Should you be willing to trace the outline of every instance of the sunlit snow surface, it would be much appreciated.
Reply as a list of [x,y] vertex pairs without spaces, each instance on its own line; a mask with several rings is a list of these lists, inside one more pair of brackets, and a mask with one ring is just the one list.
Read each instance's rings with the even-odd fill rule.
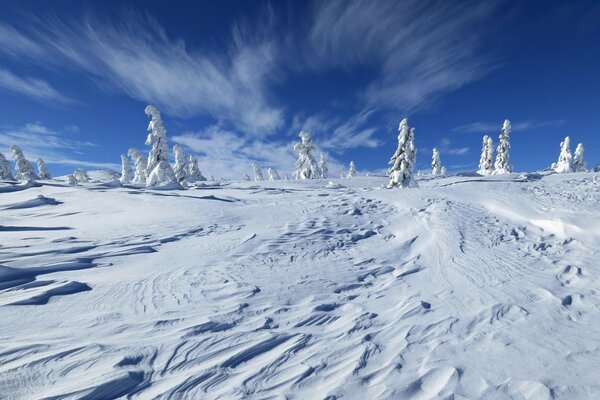
[[30,187],[0,182],[0,398],[193,398],[400,399],[600,399],[600,175],[589,173],[555,175],[514,175],[489,177],[420,178],[418,189],[384,189],[385,178],[369,177],[316,181],[234,182],[183,191],[157,191],[95,183],[74,187],[54,180]]

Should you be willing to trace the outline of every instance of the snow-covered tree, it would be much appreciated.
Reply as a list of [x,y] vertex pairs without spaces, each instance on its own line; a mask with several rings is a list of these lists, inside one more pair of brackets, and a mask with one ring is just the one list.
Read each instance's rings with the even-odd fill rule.
[[408,121],[405,117],[400,123],[398,131],[398,146],[396,151],[389,162],[392,166],[388,171],[389,181],[388,188],[397,187],[413,187],[417,184],[412,177],[412,173],[416,157],[416,150],[414,144],[414,128],[409,128]]
[[155,186],[162,186],[176,183],[177,179],[173,170],[168,161],[168,154],[169,154],[167,142],[166,129],[163,124],[159,110],[154,106],[150,105],[145,108],[145,114],[151,117],[148,127],[148,135],[145,144],[151,147],[147,166],[148,178],[146,183],[148,187]]
[[573,168],[575,172],[586,172],[587,170],[587,164],[584,158],[584,148],[582,144],[583,143],[579,143],[576,148],[573,160]]
[[328,175],[328,168],[326,159],[323,153],[320,154],[320,159],[318,164],[319,178],[324,179],[326,179]]
[[133,159],[135,167],[135,172],[133,180],[133,183],[140,184],[146,184],[147,178],[147,158],[135,148],[130,148],[128,152],[129,157]]
[[558,161],[552,165],[552,169],[553,169],[558,173],[566,173],[573,172],[573,158],[571,153],[570,144],[570,139],[567,135],[560,145],[561,150],[559,156]]
[[122,168],[121,176],[120,178],[120,182],[124,184],[133,182],[134,176],[131,166],[129,162],[129,158],[124,154],[121,154]]
[[439,150],[437,148],[433,148],[432,157],[432,162],[431,167],[432,165],[432,170],[431,174],[434,175],[440,175],[441,173],[442,166],[441,166]]
[[71,174],[67,176],[68,182],[69,185],[76,186],[78,184],[77,181],[77,180],[73,174]]
[[511,173],[513,169],[510,159],[509,151],[510,147],[509,137],[511,130],[511,125],[509,120],[505,120],[503,126],[501,133],[499,137],[499,144],[497,149],[496,160],[494,166],[494,174],[500,174]]
[[45,180],[51,179],[51,176],[43,159],[39,158],[37,160],[38,171],[38,175],[40,179]]
[[12,145],[11,149],[17,173],[16,178],[17,180],[26,181],[34,181],[37,177],[33,169],[31,162],[26,159],[21,149],[17,145]]
[[254,180],[258,182],[258,181],[262,181],[264,180],[261,168],[260,167],[256,162],[253,162],[252,165],[254,176]]
[[0,179],[5,180],[14,180],[14,178],[9,161],[6,159],[2,153],[0,153]]
[[91,179],[89,177],[86,170],[79,168],[74,171],[73,175],[77,182],[90,182]]
[[445,166],[442,166],[440,174],[441,176],[446,177],[447,175],[447,170]]
[[319,167],[312,154],[315,149],[309,132],[305,131],[301,131],[299,135],[301,142],[294,145],[294,151],[298,152],[298,159],[296,162],[296,169],[294,175],[294,179],[317,179],[320,175]]
[[493,139],[486,135],[483,138],[482,148],[481,155],[479,163],[479,168],[477,173],[481,175],[491,175],[494,171],[494,163],[493,159],[494,155]]
[[200,181],[206,181],[206,179],[202,174],[199,168],[197,159],[192,155],[190,155],[188,159],[189,170],[188,175],[188,180],[190,183],[194,183]]
[[173,148],[175,159],[175,165],[174,172],[177,180],[181,185],[186,185],[188,181],[189,169],[189,159],[186,155],[182,146],[176,143]]
[[268,176],[270,181],[279,180],[281,179],[277,171],[273,168],[268,168]]
[[243,179],[245,181],[251,181],[251,179],[249,175],[248,174],[244,174]]
[[347,178],[351,178],[356,176],[356,167],[354,161],[351,161],[349,165],[349,169],[347,174]]

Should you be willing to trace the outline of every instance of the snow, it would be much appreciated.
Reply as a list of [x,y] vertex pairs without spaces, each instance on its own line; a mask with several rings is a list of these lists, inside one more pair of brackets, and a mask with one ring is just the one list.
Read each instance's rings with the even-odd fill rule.
[[255,398],[542,399],[600,399],[598,372],[600,325],[600,266],[596,260],[600,247],[600,176],[596,173],[537,173],[445,177],[419,180],[417,189],[405,190],[385,189],[387,177],[358,177],[341,180],[244,181],[217,183],[183,191],[111,186],[92,182],[73,187],[61,181],[20,184],[0,181],[0,398]]

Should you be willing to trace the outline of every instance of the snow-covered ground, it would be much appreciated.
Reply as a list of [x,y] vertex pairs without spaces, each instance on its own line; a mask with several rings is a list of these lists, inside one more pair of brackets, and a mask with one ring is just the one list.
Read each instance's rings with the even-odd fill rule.
[[457,177],[419,180],[419,189],[382,189],[385,179],[374,177],[333,180],[228,183],[184,191],[157,191],[91,183],[75,187],[51,180],[30,188],[0,182],[0,398],[158,398],[435,399],[599,399],[600,393],[600,174],[589,173],[509,175],[489,178]]

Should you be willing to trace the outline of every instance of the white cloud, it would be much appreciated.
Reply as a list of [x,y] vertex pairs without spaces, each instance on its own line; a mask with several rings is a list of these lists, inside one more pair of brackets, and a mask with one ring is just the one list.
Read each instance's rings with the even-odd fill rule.
[[[459,126],[452,129],[453,132],[466,133],[492,134],[499,133],[502,128],[502,122],[497,123],[497,124],[481,122],[476,122]],[[530,121],[516,122],[518,123],[511,122],[511,130],[515,132],[535,130],[550,127],[557,127],[565,124],[566,120],[552,120],[548,121],[541,121],[543,122]]]
[[20,94],[34,99],[40,101],[47,102],[51,102],[63,104],[70,104],[75,102],[58,91],[48,83],[43,80],[27,77],[20,77],[5,69],[0,68],[0,90],[5,90]]

